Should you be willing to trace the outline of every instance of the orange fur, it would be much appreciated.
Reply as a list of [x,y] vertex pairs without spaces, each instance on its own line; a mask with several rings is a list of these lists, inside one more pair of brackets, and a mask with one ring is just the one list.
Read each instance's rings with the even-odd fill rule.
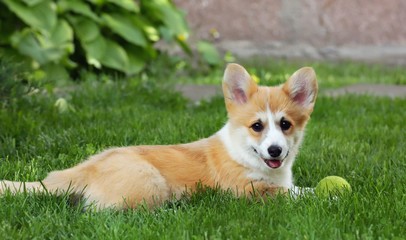
[[[286,188],[276,185],[272,182],[265,179],[254,179],[247,174],[253,170],[238,162],[231,155],[218,133],[211,137],[187,144],[163,146],[140,146],[117,148],[111,149],[91,157],[86,161],[69,169],[51,172],[42,182],[49,192],[57,194],[68,190],[76,194],[82,194],[89,203],[94,202],[98,210],[110,206],[136,208],[143,200],[149,206],[155,206],[172,197],[180,197],[185,190],[195,190],[197,182],[207,186],[214,187],[219,186],[223,189],[231,189],[238,196],[242,194],[253,193],[255,188],[262,195],[267,193],[274,194],[279,191],[285,192]],[[258,87],[241,66],[232,64],[227,67],[228,74],[225,78],[238,78],[233,82],[223,81],[223,88],[230,126],[248,128],[253,138],[259,141],[261,134],[253,131],[250,127],[257,119],[257,113],[264,112],[269,108],[272,112],[283,111],[287,114],[286,118],[292,122],[293,127],[284,133],[288,136],[297,129],[303,129],[308,119],[312,109],[304,109],[292,102],[291,87],[288,83],[280,87]],[[15,192],[22,191],[23,183],[27,189],[43,191],[43,187],[39,182],[27,183],[0,181],[0,193],[8,189]],[[314,88],[317,92],[317,82]]]

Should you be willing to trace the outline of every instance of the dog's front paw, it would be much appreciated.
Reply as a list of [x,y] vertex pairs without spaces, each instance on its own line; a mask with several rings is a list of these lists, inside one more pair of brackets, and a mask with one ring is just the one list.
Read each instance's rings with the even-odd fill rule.
[[291,186],[293,187],[289,188],[289,195],[294,198],[296,199],[297,197],[306,195],[307,194],[313,194],[315,190],[315,188],[305,187]]

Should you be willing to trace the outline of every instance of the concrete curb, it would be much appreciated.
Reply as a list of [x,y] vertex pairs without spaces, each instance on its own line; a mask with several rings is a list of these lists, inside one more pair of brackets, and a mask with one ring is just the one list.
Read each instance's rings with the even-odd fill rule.
[[330,89],[322,91],[322,95],[333,97],[348,94],[369,95],[383,97],[389,97],[393,99],[396,98],[406,98],[406,85],[397,85],[375,84],[356,84],[342,87],[337,89]]
[[[396,85],[374,84],[356,84],[334,89],[329,89],[321,91],[320,94],[322,96],[335,97],[346,94],[367,95],[382,97],[399,98],[406,98],[406,85]],[[189,99],[194,102],[204,99],[208,100],[216,96],[222,96],[222,91],[221,86],[217,85],[207,85],[185,84],[180,85],[175,85],[175,91],[179,92],[185,97]]]
[[331,46],[317,47],[306,44],[287,44],[282,42],[272,41],[267,41],[259,43],[241,40],[237,41],[222,41],[216,44],[216,45],[221,52],[229,51],[236,56],[242,58],[248,58],[257,56],[266,57],[272,57],[278,59],[291,59],[323,61],[357,61],[367,63],[378,63],[388,65],[398,65],[402,66],[406,65],[406,47],[402,45],[380,46],[367,45],[359,46]]

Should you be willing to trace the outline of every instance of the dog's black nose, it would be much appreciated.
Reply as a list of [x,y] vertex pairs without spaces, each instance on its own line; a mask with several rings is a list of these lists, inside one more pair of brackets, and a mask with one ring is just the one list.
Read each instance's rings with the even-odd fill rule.
[[276,145],[273,145],[268,148],[268,152],[270,155],[270,156],[274,158],[279,157],[282,151],[282,148]]

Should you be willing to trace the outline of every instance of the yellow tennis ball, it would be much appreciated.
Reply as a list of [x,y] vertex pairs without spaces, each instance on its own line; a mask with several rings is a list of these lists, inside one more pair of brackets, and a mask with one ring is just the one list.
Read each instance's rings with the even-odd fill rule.
[[336,176],[330,176],[323,178],[317,185],[315,191],[319,196],[323,196],[326,197],[330,195],[335,195],[344,193],[346,191],[351,192],[351,187],[349,183],[343,178]]

